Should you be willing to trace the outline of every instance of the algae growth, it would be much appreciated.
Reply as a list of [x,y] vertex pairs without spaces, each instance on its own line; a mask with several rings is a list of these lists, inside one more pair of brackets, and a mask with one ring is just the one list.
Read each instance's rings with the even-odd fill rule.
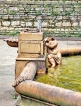
[[50,69],[48,70],[48,74],[43,76],[38,77],[37,76],[36,81],[41,82],[52,85],[60,87],[65,88],[72,90],[79,91],[81,92],[81,56],[72,56],[70,57],[62,57],[62,65],[58,67],[53,68],[55,69]]

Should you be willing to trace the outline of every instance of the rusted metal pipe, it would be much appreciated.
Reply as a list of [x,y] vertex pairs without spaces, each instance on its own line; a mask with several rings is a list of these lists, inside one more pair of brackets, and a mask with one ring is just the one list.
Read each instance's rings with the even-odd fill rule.
[[21,81],[29,80],[33,80],[35,76],[37,68],[36,64],[34,62],[31,62],[27,63],[27,64],[24,68],[19,77],[15,80],[13,85],[11,86],[15,87],[19,85],[19,83],[23,82]]
[[80,92],[76,92],[71,90],[66,89],[54,86],[53,86],[46,84],[41,83],[29,80],[27,80],[21,83],[17,86],[15,87],[17,88],[15,88],[17,92],[23,95],[31,97],[42,100],[48,102],[62,106],[81,106],[81,94]]
[[69,47],[71,48],[67,48],[59,49],[59,51],[60,51],[62,56],[75,55],[81,54],[81,47]]

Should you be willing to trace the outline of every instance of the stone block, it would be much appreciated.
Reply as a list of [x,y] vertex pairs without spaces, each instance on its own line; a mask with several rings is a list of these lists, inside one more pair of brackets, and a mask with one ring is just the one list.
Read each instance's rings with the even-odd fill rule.
[[15,78],[19,78],[18,77],[21,73],[25,66],[28,62],[35,62],[37,67],[37,75],[44,75],[44,74],[46,71],[45,58],[45,57],[41,58],[17,58],[16,61],[16,65],[15,69],[16,67],[15,74]]
[[18,46],[18,53],[19,57],[21,55],[24,57],[37,57],[41,55],[43,55],[43,41],[32,41],[20,40]]
[[62,26],[71,26],[71,23],[69,22],[64,22],[63,21]]
[[80,22],[80,27],[81,25],[81,20]]
[[18,26],[20,23],[20,21],[12,21],[11,24],[13,26]]
[[8,21],[3,21],[2,24],[3,26],[8,27],[10,24],[10,22]]
[[57,24],[56,22],[56,26],[61,26],[62,22],[58,22]]
[[8,17],[8,15],[5,15],[3,16],[2,17],[3,20],[8,20],[9,15]]
[[74,26],[78,26],[78,22],[75,22],[71,25]]
[[21,32],[19,35],[19,39],[22,40],[36,40],[34,41],[39,40],[43,40],[43,33],[42,32],[38,33],[25,32]]

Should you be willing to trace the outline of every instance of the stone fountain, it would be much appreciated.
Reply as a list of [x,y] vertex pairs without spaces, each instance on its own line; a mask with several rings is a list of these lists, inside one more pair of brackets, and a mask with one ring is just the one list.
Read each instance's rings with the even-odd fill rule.
[[15,80],[13,86],[17,92],[21,95],[28,96],[26,97],[31,97],[39,100],[44,101],[48,103],[50,103],[62,106],[80,106],[81,104],[81,93],[66,89],[50,85],[37,82],[34,81],[34,79],[36,75],[36,73],[45,73],[46,71],[46,64],[45,62],[46,58],[44,54],[44,48],[43,39],[44,37],[42,32],[35,33],[27,32],[22,32],[19,34],[18,51],[18,57],[16,58],[15,75]]

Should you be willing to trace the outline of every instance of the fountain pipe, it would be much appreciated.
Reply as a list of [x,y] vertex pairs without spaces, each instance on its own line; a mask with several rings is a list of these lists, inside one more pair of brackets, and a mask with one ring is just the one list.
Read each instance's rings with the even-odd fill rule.
[[36,64],[34,62],[30,62],[28,63],[27,63],[20,75],[20,77],[26,77],[27,80],[33,80],[35,76],[37,68]]
[[16,87],[15,85],[15,90],[19,93],[26,96],[32,97],[36,99],[37,99],[51,103],[62,106],[81,106],[81,93],[79,92],[77,92],[70,90],[58,87],[49,85],[48,84],[44,84],[39,82],[31,81],[34,79],[36,72],[36,66],[34,62],[31,62],[27,64],[18,78],[23,77],[23,78],[26,77],[28,78],[22,81],[24,82],[21,81]]
[[45,101],[51,103],[62,106],[81,106],[81,94],[80,92],[76,92],[71,90],[66,89],[54,86],[53,86],[46,84],[41,83],[29,80],[25,80],[27,81],[22,82],[17,86],[16,86],[15,90],[19,93],[26,96],[33,97],[33,98]]
[[62,48],[58,50],[61,52],[62,56],[75,55],[81,54],[81,47],[72,47],[68,48]]
[[37,26],[37,28],[41,33],[42,29],[42,17],[40,16],[37,17],[37,23],[38,21]]
[[13,85],[11,86],[16,87],[17,86],[22,82],[26,80],[33,80],[36,74],[37,67],[35,63],[34,62],[31,62],[27,63],[23,70],[18,78],[15,79],[17,80],[15,80]]

